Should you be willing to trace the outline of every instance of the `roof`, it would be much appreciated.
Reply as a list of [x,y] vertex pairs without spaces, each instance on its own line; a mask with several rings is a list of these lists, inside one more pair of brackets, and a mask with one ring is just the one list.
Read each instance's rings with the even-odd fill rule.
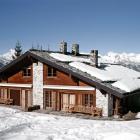
[[[134,73],[135,73],[133,79],[135,78],[137,79],[138,78],[140,73],[138,73],[127,68],[120,66],[114,66],[106,67],[94,68],[94,67],[89,65],[89,58],[85,55],[86,56],[83,55],[75,57],[75,56],[60,54],[54,52],[40,51],[29,51],[27,52],[17,59],[13,61],[4,67],[0,69],[0,76],[8,73],[10,68],[13,67],[13,68],[25,58],[32,58],[32,61],[36,60],[51,66],[63,72],[67,73],[88,84],[89,85],[103,90],[120,98],[122,98],[133,94],[137,94],[137,88],[132,91],[126,91],[125,88],[123,89],[115,85],[114,87],[113,83],[115,82],[118,82],[123,76],[123,74],[121,72],[125,70],[124,69],[131,71],[131,76],[133,72]],[[122,71],[117,74],[116,71],[119,71],[119,69],[122,69]],[[114,77],[113,74],[113,69],[114,71]],[[26,64],[28,61],[27,62],[23,61]],[[77,64],[79,64],[79,65],[77,68]],[[127,73],[127,71],[124,72]],[[121,73],[121,75],[118,74]],[[61,56],[66,56],[64,57]],[[68,56],[69,58],[66,57]],[[70,57],[70,61],[69,59]],[[112,68],[112,72],[111,70]],[[92,74],[91,72],[92,70]]]
[[86,63],[76,62],[72,62],[68,65],[70,65],[78,69],[88,73],[93,76],[99,79],[103,82],[111,82],[111,85],[115,87],[119,88],[127,92],[132,92],[136,90],[140,89],[140,72],[135,71],[133,70],[120,65],[117,65],[107,64],[99,68],[96,68],[90,65],[84,64]]

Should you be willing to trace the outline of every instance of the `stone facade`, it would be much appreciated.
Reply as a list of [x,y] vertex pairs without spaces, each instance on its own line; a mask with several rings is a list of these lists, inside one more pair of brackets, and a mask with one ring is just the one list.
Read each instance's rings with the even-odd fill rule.
[[43,108],[43,64],[40,62],[36,63],[33,63],[33,105],[40,105],[41,108]]
[[112,111],[113,103],[112,96],[111,96],[108,94],[103,94],[99,91],[101,90],[96,89],[96,106],[103,109],[103,115],[104,117],[108,117],[108,116],[112,115]]

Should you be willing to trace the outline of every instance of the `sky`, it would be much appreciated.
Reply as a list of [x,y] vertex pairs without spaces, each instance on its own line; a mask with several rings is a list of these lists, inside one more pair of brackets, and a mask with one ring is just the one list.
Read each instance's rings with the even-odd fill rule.
[[0,53],[7,52],[9,49],[14,48],[17,41],[20,41],[24,51],[30,49],[33,45],[35,48],[39,45],[43,47],[43,49],[48,49],[48,45],[51,50],[58,50],[60,42],[63,40],[68,43],[68,50],[70,51],[73,43],[78,43],[80,46],[80,51],[84,52],[88,52],[93,49],[98,49],[101,54],[104,54],[110,51],[119,52],[129,52],[140,53],[140,0],[0,0]]

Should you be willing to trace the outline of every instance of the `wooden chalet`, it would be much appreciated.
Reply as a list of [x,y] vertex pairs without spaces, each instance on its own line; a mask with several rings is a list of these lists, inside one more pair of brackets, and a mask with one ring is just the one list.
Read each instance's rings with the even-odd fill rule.
[[[7,65],[0,69],[0,103],[11,104],[15,105],[20,106],[25,109],[34,105],[40,105],[40,107],[44,109],[49,109],[59,111],[61,111],[87,113],[94,115],[110,116],[114,114],[122,114],[133,108],[134,108],[132,99],[132,97],[136,95],[135,100],[139,95],[140,91],[129,92],[129,93],[122,90],[114,87],[109,83],[105,83],[95,77],[91,76],[91,75],[73,67],[68,64],[68,62],[63,62],[54,58],[49,54],[53,52],[48,51],[30,50],[25,53],[21,56]],[[86,58],[86,55],[69,53],[61,50],[61,53],[72,56]],[[127,102],[131,102],[131,104]]]

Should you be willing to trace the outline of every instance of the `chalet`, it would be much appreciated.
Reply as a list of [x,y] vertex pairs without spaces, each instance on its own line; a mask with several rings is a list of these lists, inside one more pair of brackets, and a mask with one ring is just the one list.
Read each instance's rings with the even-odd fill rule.
[[115,114],[125,114],[130,110],[135,112],[140,111],[140,73],[128,68],[119,65],[109,64],[103,64],[98,62],[98,51],[94,50],[89,54],[79,54],[79,44],[73,44],[71,52],[67,52],[67,42],[62,42],[60,46],[60,52],[54,52],[42,50],[38,50],[32,49],[24,53],[24,54],[0,69],[0,103],[11,103],[20,106],[25,109],[31,106],[38,105],[43,109],[49,109],[59,111],[66,111],[86,113],[91,113],[92,115],[94,109],[95,114],[99,112],[103,116],[111,116]]

